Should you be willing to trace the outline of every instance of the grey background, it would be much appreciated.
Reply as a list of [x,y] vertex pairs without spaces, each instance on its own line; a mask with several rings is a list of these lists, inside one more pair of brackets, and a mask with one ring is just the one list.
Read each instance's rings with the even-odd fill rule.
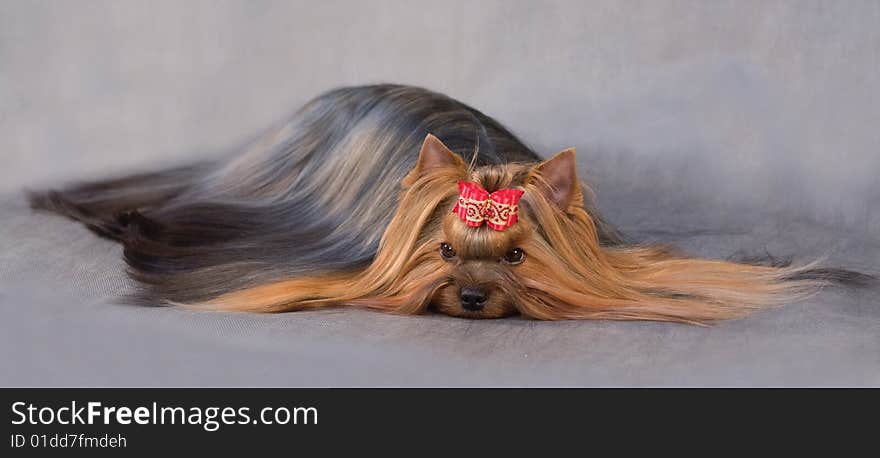
[[0,3],[0,315],[0,384],[5,385],[710,385],[880,385],[880,308],[876,292],[827,292],[807,302],[710,328],[644,323],[577,322],[543,323],[514,319],[476,323],[439,316],[395,317],[356,311],[329,311],[270,316],[214,314],[120,306],[113,297],[131,290],[116,247],[57,217],[30,214],[16,193],[22,188],[149,168],[211,154],[244,141],[321,91],[340,85],[391,82],[423,85],[468,102],[503,122],[538,150],[549,154],[568,146],[578,147],[581,175],[595,186],[602,210],[628,232],[644,239],[675,243],[693,253],[716,257],[766,251],[876,272],[880,259],[880,3],[875,1],[591,1],[587,2],[445,1],[184,2],[168,1],[4,1]]

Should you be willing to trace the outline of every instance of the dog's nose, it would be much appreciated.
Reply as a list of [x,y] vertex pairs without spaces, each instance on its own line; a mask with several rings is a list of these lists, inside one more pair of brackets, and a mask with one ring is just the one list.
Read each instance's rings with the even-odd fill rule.
[[460,296],[462,307],[467,310],[476,311],[481,310],[484,306],[488,298],[488,294],[486,290],[482,288],[469,288],[462,288]]

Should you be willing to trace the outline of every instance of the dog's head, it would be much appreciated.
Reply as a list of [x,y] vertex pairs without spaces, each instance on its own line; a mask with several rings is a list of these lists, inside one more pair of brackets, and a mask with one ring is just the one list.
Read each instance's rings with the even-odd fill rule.
[[[574,149],[568,149],[540,164],[511,164],[471,167],[435,137],[429,135],[423,143],[417,165],[404,180],[404,189],[399,210],[383,241],[384,249],[409,249],[410,255],[399,261],[407,266],[403,274],[411,285],[430,285],[422,300],[435,309],[448,315],[471,318],[496,318],[534,309],[539,310],[570,284],[580,281],[572,264],[583,264],[598,245],[595,229],[583,208],[581,184],[577,177]],[[513,221],[509,212],[494,224],[467,217],[464,211],[456,211],[463,196],[460,183],[470,183],[485,197],[497,192],[516,194],[517,200],[508,202],[505,209],[516,216]]]

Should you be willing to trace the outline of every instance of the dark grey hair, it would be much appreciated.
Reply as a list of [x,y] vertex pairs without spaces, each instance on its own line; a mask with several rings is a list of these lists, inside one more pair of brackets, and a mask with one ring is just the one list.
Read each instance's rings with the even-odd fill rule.
[[[421,88],[396,85],[375,85],[335,89],[310,101],[289,119],[242,150],[218,160],[110,180],[76,185],[57,191],[30,193],[31,205],[79,220],[96,233],[121,242],[131,274],[145,286],[142,298],[181,302],[202,301],[241,288],[297,276],[359,269],[368,265],[376,253],[380,239],[395,210],[402,178],[415,166],[422,140],[430,132],[472,165],[482,165],[540,161],[540,157],[495,120],[454,99]],[[602,243],[612,244],[621,241],[615,230],[603,222],[592,207]]]

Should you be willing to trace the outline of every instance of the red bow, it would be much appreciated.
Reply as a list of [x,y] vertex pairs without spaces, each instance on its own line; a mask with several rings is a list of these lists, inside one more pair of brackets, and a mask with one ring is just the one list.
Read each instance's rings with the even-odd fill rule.
[[517,222],[518,201],[525,192],[521,190],[509,188],[496,191],[490,194],[478,184],[471,182],[459,181],[459,201],[453,210],[468,226],[479,227],[485,222],[488,226],[497,231],[503,231]]

